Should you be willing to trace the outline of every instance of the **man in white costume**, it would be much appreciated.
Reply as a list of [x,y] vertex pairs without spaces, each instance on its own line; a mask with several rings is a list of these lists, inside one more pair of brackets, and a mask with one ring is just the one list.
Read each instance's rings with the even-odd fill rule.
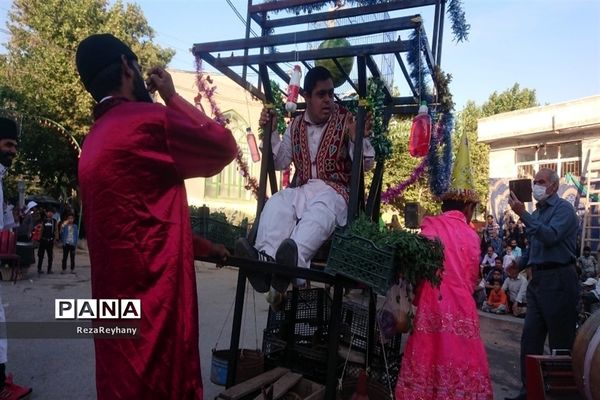
[[[354,117],[348,110],[334,103],[334,85],[330,72],[322,67],[315,67],[308,72],[304,81],[304,96],[306,103],[306,110],[292,120],[281,139],[278,132],[274,131],[271,138],[275,170],[286,169],[293,161],[296,171],[296,184],[273,195],[267,202],[260,216],[255,246],[253,247],[243,238],[236,243],[236,254],[243,257],[268,261],[274,260],[279,264],[309,268],[311,260],[322,245],[332,234],[336,226],[344,226],[347,221],[347,209],[350,191],[350,181],[356,129]],[[266,292],[272,284],[272,293],[285,292],[290,280],[276,276],[272,278],[263,274],[249,274],[250,282],[258,292]],[[373,166],[374,149],[366,138],[363,142],[364,169],[369,169]],[[266,109],[262,111],[260,125],[264,126],[272,116]],[[299,279],[296,284],[303,285]]]
[[[14,120],[4,117],[0,117],[0,204],[3,208],[0,219],[0,230],[5,229],[7,224],[6,217],[4,210],[5,206],[3,190],[3,178],[7,170],[11,166],[13,158],[16,156],[17,148],[18,130],[17,125]],[[0,338],[0,399],[19,399],[24,397],[31,393],[31,389],[14,384],[11,376],[6,377],[7,349],[6,329],[2,329],[3,334]],[[0,324],[5,325],[6,321],[2,299],[0,297]]]

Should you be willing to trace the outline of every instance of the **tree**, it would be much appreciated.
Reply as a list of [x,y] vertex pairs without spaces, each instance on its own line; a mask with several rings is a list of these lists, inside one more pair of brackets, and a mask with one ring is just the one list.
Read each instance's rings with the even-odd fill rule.
[[491,94],[486,102],[479,108],[473,101],[469,101],[458,115],[456,129],[456,138],[460,137],[463,132],[467,132],[468,137],[471,148],[471,162],[476,188],[481,197],[481,204],[486,205],[488,200],[489,190],[489,145],[477,142],[477,120],[481,118],[488,117],[497,114],[527,108],[534,107],[538,105],[536,98],[535,90],[524,88],[522,90],[517,82],[512,87],[500,93],[495,92]]
[[[146,20],[139,6],[118,1],[109,7],[108,0],[14,0],[8,16],[8,27],[10,39],[7,45],[8,52],[2,63],[4,67],[0,73],[0,84],[4,83],[13,92],[18,93],[19,99],[13,108],[27,116],[23,121],[22,140],[17,172],[36,177],[45,191],[58,197],[76,188],[77,156],[68,145],[68,141],[60,135],[60,125],[81,143],[91,123],[90,111],[93,103],[91,98],[80,83],[75,64],[75,54],[78,43],[90,34],[109,31],[131,46],[140,59],[140,64],[144,66],[167,64],[174,54],[174,50],[162,48],[153,43],[155,33]],[[40,126],[38,119],[30,116],[43,116],[58,123],[53,128]]]

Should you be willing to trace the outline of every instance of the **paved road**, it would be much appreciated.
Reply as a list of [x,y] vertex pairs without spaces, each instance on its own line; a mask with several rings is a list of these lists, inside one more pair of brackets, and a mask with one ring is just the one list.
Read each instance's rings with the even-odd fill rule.
[[[80,400],[95,399],[94,364],[93,342],[89,339],[10,339],[7,371],[13,373],[17,383],[34,387],[31,399],[60,400]],[[88,298],[90,291],[90,278],[89,259],[85,253],[77,252],[77,275],[64,275],[58,274],[38,276],[30,270],[27,280],[19,281],[15,286],[9,282],[1,282],[2,301],[5,307],[7,321],[52,321],[54,317],[54,299],[59,298]],[[197,267],[201,332],[200,343],[206,399],[213,399],[223,388],[210,383],[211,349],[216,348],[221,349],[228,347],[231,327],[231,310],[233,303],[238,270],[231,268],[217,270],[211,266],[199,263]],[[502,399],[505,395],[513,393],[518,387],[518,349],[522,321],[508,316],[497,317],[489,315],[481,318],[482,335],[487,347],[496,399]],[[244,348],[254,348],[261,345],[261,332],[266,323],[267,305],[263,296],[248,289],[241,340]]]

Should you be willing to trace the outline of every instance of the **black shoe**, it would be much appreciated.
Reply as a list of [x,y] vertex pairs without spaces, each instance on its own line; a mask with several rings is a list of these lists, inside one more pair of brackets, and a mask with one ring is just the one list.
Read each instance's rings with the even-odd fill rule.
[[39,275],[44,274],[44,271],[42,270],[38,270],[38,274],[41,274]]
[[53,271],[49,270],[48,269],[47,274],[53,274]]
[[[276,253],[275,261],[279,264],[291,267],[297,267],[298,261],[298,249],[294,240],[288,238],[281,243]],[[277,275],[273,275],[271,281],[271,285],[277,292],[285,292],[290,284],[290,278],[285,276]]]
[[[264,253],[260,253],[250,244],[246,238],[239,238],[235,244],[235,256],[257,261],[273,261],[273,259]],[[257,272],[247,271],[247,276],[253,288],[260,293],[265,293],[269,291],[271,281],[271,277],[269,274]]]

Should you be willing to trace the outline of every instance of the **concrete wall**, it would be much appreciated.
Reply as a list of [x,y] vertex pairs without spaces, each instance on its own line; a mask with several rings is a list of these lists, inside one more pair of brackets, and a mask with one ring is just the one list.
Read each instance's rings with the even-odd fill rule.
[[498,178],[509,178],[517,176],[517,169],[515,163],[515,152],[513,148],[495,149],[490,151],[489,164],[490,164],[489,173],[489,179]]

